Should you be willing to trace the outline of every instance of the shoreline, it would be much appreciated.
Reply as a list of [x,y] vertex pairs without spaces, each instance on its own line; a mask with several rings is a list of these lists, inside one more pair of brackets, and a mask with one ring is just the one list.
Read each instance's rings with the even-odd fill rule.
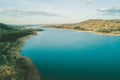
[[[0,67],[0,79],[5,80],[40,80],[40,74],[38,70],[34,64],[33,65],[32,59],[28,58],[30,57],[25,57],[21,55],[21,50],[25,43],[28,39],[34,36],[35,35],[26,35],[28,36],[21,37],[17,39],[14,43],[9,43],[14,46],[9,46],[8,51],[7,49],[7,54],[9,54],[9,60],[11,61],[7,61],[7,63],[1,66]],[[6,57],[5,59],[7,59]]]
[[22,56],[21,54],[22,48],[27,40],[32,37],[36,35],[37,35],[37,31],[43,31],[40,29],[31,29],[19,28],[20,26],[18,28],[12,25],[8,25],[3,23],[0,23],[0,34],[1,32],[0,37],[0,80],[40,80],[40,75],[39,71],[35,65],[34,64],[31,58],[30,58],[26,56]]
[[71,30],[79,32],[85,32],[95,34],[99,35],[112,36],[120,36],[120,34],[109,33],[105,33],[92,31],[79,30],[71,29],[59,28],[48,27],[44,27],[46,28],[50,28],[63,30]]
[[27,40],[34,36],[35,35],[29,35],[18,39],[18,41],[22,42],[21,43],[21,46],[19,54],[22,58],[24,58],[26,65],[26,69],[25,80],[40,80],[40,74],[38,70],[34,64],[33,63],[31,58],[27,57],[21,55],[21,50]]

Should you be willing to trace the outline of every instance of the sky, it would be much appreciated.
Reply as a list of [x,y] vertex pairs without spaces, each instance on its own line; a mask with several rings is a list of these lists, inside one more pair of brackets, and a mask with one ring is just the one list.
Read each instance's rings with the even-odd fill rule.
[[15,24],[56,24],[71,23],[75,23],[91,19],[120,19],[120,0],[0,0],[0,23]]

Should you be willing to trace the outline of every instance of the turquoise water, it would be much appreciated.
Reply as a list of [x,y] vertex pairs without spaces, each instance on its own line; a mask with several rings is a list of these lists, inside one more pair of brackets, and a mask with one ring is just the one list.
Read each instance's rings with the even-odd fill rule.
[[100,35],[84,32],[79,32],[68,30],[48,29],[46,27],[45,31],[41,32],[38,32],[38,35],[33,37],[28,40],[22,49],[22,55],[25,56],[32,58],[32,59],[34,63],[38,69],[40,73],[42,80],[120,80],[120,37],[116,36],[108,36]]

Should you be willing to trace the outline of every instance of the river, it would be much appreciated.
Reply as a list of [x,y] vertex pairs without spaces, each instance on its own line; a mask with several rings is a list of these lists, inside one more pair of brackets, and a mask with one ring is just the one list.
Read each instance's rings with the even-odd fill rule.
[[23,48],[22,49],[22,53],[21,51],[22,56],[26,56],[31,58],[33,61],[33,62],[38,69],[40,73],[42,79],[40,80],[120,80],[120,37],[118,36],[111,36],[99,35],[91,33],[85,32],[80,32],[69,30],[65,30],[51,29],[45,28],[45,31],[39,32],[38,31],[38,35],[33,37],[26,41],[26,42]]

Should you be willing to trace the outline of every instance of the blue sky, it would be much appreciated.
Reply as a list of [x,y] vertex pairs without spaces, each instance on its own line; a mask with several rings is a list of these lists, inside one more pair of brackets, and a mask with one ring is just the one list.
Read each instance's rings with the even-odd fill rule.
[[120,0],[85,0],[0,0],[0,22],[11,24],[52,24],[57,23],[55,24],[66,23],[74,23],[79,22],[90,19],[120,19]]

